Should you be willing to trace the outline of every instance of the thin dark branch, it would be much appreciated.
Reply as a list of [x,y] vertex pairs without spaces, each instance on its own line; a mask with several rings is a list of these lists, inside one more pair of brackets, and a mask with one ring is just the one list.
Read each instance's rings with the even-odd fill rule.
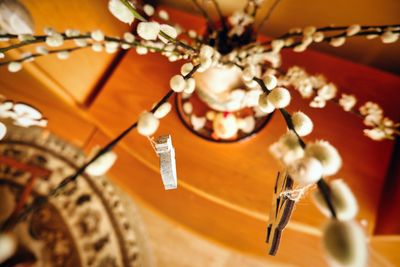
[[[115,42],[122,44],[126,44],[135,47],[144,47],[156,51],[161,52],[165,51],[165,49],[147,45],[141,43],[137,41],[128,42],[121,38],[105,36],[104,41]],[[29,41],[23,41],[19,43],[13,44],[9,46],[0,48],[0,52],[5,52],[10,50],[15,49],[29,45],[38,43],[45,42],[47,36],[43,35],[39,35],[35,36],[32,36],[36,39]],[[92,40],[89,34],[85,34],[77,36],[72,37],[68,37],[63,33],[59,33],[63,36],[64,40],[85,39]],[[50,54],[55,53],[63,51],[67,51],[71,52],[83,48],[89,47],[93,44],[88,44],[87,46],[79,47],[79,46],[67,49],[51,50],[47,53]],[[171,38],[170,41],[175,43],[180,46],[188,50],[195,51],[195,49],[188,45],[182,43],[178,40]],[[32,55],[16,60],[11,60],[14,61],[21,62],[29,59],[47,55],[45,54],[32,54]],[[7,34],[0,34],[0,38],[4,38],[17,39],[18,37],[17,35]],[[183,52],[177,51],[179,50],[175,50],[171,52],[173,53],[181,54]],[[12,61],[3,62],[5,61],[1,62],[0,61],[0,65],[4,65]],[[170,37],[166,35],[166,38]]]
[[261,31],[263,26],[264,26],[264,25],[268,20],[271,16],[278,5],[281,1],[282,0],[275,0],[275,1],[270,8],[267,13],[261,21],[259,26],[257,30],[257,32]]
[[211,30],[214,30],[215,28],[214,24],[211,18],[205,9],[199,4],[197,0],[192,0],[193,3],[205,19],[208,26]]
[[50,50],[47,54],[43,54],[37,53],[26,56],[16,60],[12,60],[0,62],[0,66],[10,64],[8,63],[15,62],[19,62],[21,63],[29,60],[32,59],[48,55],[49,54],[53,54],[61,52],[74,52],[74,51],[90,47],[90,45],[88,46],[76,47],[64,49]]
[[[1,47],[0,50],[2,53],[9,51],[9,50],[19,48],[27,45],[44,42],[46,41],[47,36],[43,35],[38,35],[40,36],[34,36],[35,38],[34,40],[24,41],[5,47]],[[81,35],[73,37],[68,37],[64,34],[60,34],[62,35],[64,40],[79,39],[85,39],[90,38],[90,35],[89,34]],[[10,38],[14,39],[19,37],[16,35],[6,34],[4,35],[0,35],[0,38]]]
[[318,188],[320,191],[330,211],[333,218],[335,218],[337,217],[336,212],[331,195],[331,192],[329,186],[323,178],[321,178],[317,183]]
[[306,146],[306,145],[304,141],[302,139],[298,134],[294,128],[294,127],[291,116],[289,112],[287,112],[287,110],[283,108],[282,108],[280,109],[279,109],[282,115],[283,116],[288,128],[293,131],[296,135],[298,139],[298,141],[300,145],[304,150]]
[[[400,27],[400,24],[395,24],[391,25],[387,25],[365,26],[361,26],[361,30],[363,30],[354,35],[349,37],[359,36],[371,34],[379,34],[379,35],[383,34],[384,30],[388,28],[395,28]],[[346,30],[349,26],[341,26],[339,27],[324,27],[318,28],[317,27],[316,32],[325,32],[338,31],[342,31]],[[302,36],[303,34],[302,32],[298,32],[290,33],[288,32],[275,39],[284,39],[290,37]],[[258,44],[254,44],[253,46],[258,45],[270,45],[272,41],[272,40],[264,42]],[[346,36],[346,32],[345,32],[332,36],[335,37]],[[393,31],[394,33],[399,31]]]
[[[381,35],[385,32],[369,31],[363,31],[351,36],[347,36],[345,32],[331,36],[326,37],[319,43],[326,42],[330,42],[332,39],[342,37],[350,38],[355,37],[370,35],[374,34],[379,35]],[[282,49],[294,48],[295,47],[298,45],[302,44],[302,41],[297,41],[299,42],[295,42],[289,46],[284,46]],[[393,33],[400,33],[400,30],[396,30],[398,31],[393,31]],[[270,49],[267,49],[262,52],[267,52],[272,50]]]
[[221,22],[222,27],[224,31],[227,31],[227,27],[226,22],[222,13],[220,6],[218,2],[218,0],[211,0],[213,3],[218,14],[219,18]]
[[[317,183],[319,189],[330,211],[333,218],[336,218],[336,213],[332,198],[330,192],[329,186],[322,177],[321,178]],[[286,109],[283,108],[279,109],[286,123],[288,128],[293,131],[296,135],[299,143],[303,150],[304,148],[305,150],[306,145],[304,141],[302,139],[298,134],[294,128],[290,113],[286,110]],[[269,94],[270,91],[269,91],[265,85],[265,84],[262,79],[255,77],[252,79],[257,82],[260,86],[264,92],[265,94]],[[239,66],[239,68],[243,69],[243,68]]]

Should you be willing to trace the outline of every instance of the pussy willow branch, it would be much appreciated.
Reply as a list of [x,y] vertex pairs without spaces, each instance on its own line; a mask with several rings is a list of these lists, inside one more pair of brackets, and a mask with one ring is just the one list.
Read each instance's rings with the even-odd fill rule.
[[87,46],[77,47],[63,49],[51,50],[47,52],[49,53],[43,54],[37,53],[31,54],[21,58],[13,60],[5,61],[0,62],[0,66],[10,64],[8,63],[15,62],[20,62],[20,63],[28,61],[28,60],[40,57],[46,56],[50,54],[53,54],[61,52],[70,52],[70,53],[78,50],[90,47],[92,46],[90,45]]
[[[9,46],[0,48],[0,52],[5,52],[10,50],[15,49],[34,44],[45,43],[47,36],[43,35],[33,35],[34,40],[28,41],[22,41],[19,43],[13,44]],[[158,52],[162,52],[167,51],[160,48],[147,45],[141,43],[137,41],[129,42],[121,38],[105,36],[104,42],[116,42],[120,44],[125,44],[129,45],[133,47],[144,47]],[[73,37],[68,37],[63,33],[58,33],[63,36],[64,40],[87,39],[92,41],[90,34],[86,34],[80,35]],[[18,35],[6,34],[0,34],[0,38],[18,39]],[[88,46],[83,46],[86,47]]]
[[[372,34],[381,35],[383,34],[385,29],[390,28],[395,28],[400,27],[400,25],[382,25],[378,26],[361,26],[361,31],[351,36],[347,36],[346,31],[343,32],[335,35],[329,36],[325,36],[323,40],[324,41],[329,41],[333,38],[344,37],[348,38],[358,36],[363,36]],[[272,40],[256,44],[254,44],[254,46],[261,45],[270,45],[273,40],[281,39],[285,39],[289,37],[296,37],[304,35],[301,33],[287,33],[279,37]],[[338,27],[332,28],[328,27],[324,27],[316,30],[316,32],[322,32],[339,31],[336,29],[345,30],[349,27]],[[289,48],[299,44],[301,44],[301,42],[298,42],[285,48]],[[399,30],[395,30],[397,31],[393,31],[393,33],[399,33]]]
[[[365,32],[360,32],[356,34],[351,36],[347,36],[346,33],[341,33],[336,35],[324,37],[324,39],[320,42],[318,43],[326,42],[330,42],[332,39],[342,37],[350,38],[368,35],[372,34],[381,35],[385,32],[367,31],[363,31]],[[294,48],[295,47],[302,44],[302,41],[298,41],[291,44],[292,45],[282,47],[282,49]],[[269,49],[266,49],[262,52],[268,52],[272,51],[272,48],[267,48]],[[396,31],[393,31],[393,33],[400,33],[400,30]],[[309,45],[317,43],[315,42],[313,42]]]
[[[282,35],[271,40],[266,41],[257,43],[250,44],[246,46],[245,46],[241,49],[248,49],[261,45],[263,46],[270,45],[273,40],[284,39],[291,37],[298,37],[303,35],[303,33],[301,32],[287,32]],[[388,28],[395,28],[400,27],[400,24],[392,24],[390,25],[372,25],[368,26],[368,25],[361,26],[361,30],[370,30],[375,29],[373,33],[370,34],[376,34],[383,31],[384,30]],[[336,26],[338,27],[324,26],[326,27],[321,27],[316,29],[316,32],[323,32],[340,31],[344,31],[350,26]]]
[[[160,31],[160,35],[165,38],[169,41],[176,45],[181,47],[192,52],[197,52],[197,50],[188,45],[183,43],[177,39],[173,38],[164,32],[162,31]],[[147,22],[146,18],[143,17],[132,5],[128,0],[120,0],[131,12],[135,18],[142,22]]]
[[[43,35],[38,35],[37,37],[36,35],[34,40],[24,41],[5,47],[1,47],[0,50],[3,53],[9,51],[9,50],[18,48],[32,44],[40,43],[46,41],[47,36]],[[81,39],[85,39],[90,38],[90,35],[86,34],[87,35],[81,35],[74,37],[68,37],[64,34],[60,34],[62,35],[64,40]],[[1,36],[0,34],[0,39],[3,38],[7,38],[14,39],[18,38],[18,35],[6,34],[2,34]]]
[[160,31],[160,35],[165,38],[172,43],[185,49],[192,52],[196,52],[197,50],[192,47],[191,46],[180,41],[169,36],[169,35],[162,31]]
[[[331,196],[329,186],[322,177],[321,177],[317,183],[318,188],[320,191],[330,211],[333,218],[336,218],[336,212]],[[295,130],[294,127],[291,117],[290,113],[284,108],[279,109],[279,110],[284,119],[286,123],[288,128],[293,131],[296,135],[299,143],[303,150],[304,148],[305,150],[306,144],[305,143]],[[265,85],[262,79],[255,77],[252,79],[257,82],[260,86],[264,92],[267,96],[270,92]]]
[[[17,224],[23,220],[32,212],[38,209],[48,202],[50,198],[59,195],[66,186],[77,179],[81,175],[85,172],[87,168],[104,154],[110,151],[134,129],[137,128],[138,122],[136,121],[105,146],[96,153],[95,156],[78,168],[75,173],[65,178],[54,188],[46,195],[37,197],[33,200],[31,204],[27,206],[18,214],[14,216],[9,217],[3,224],[0,229],[0,232],[12,230]],[[151,109],[150,113],[155,113],[159,109],[162,104],[166,103],[175,92],[170,89],[164,97]],[[190,79],[200,66],[201,65],[196,65],[188,74],[184,76],[184,80]]]
[[[388,28],[393,28],[400,27],[400,24],[391,24],[387,25],[360,25],[361,29],[361,30],[378,29],[384,30]],[[317,28],[316,27],[316,31],[319,32],[341,31],[343,31],[347,30],[349,26],[326,26]],[[297,36],[302,35],[302,33],[296,32],[292,33],[287,33],[278,38],[284,38],[293,36]]]
[[[345,111],[361,119],[365,119],[365,116],[360,113],[359,110],[353,108],[349,109],[351,110]],[[326,101],[330,102],[339,107],[340,107],[342,111],[343,109],[339,102],[340,98],[338,97],[334,97],[336,98],[329,99]],[[393,130],[395,134],[400,135],[400,124],[396,124],[392,126],[394,127],[387,127]],[[279,68],[274,68],[275,71],[281,76],[285,76],[285,71]],[[371,127],[379,127],[382,125],[376,124],[375,125]],[[313,88],[313,91],[316,93],[318,90],[319,89]],[[393,138],[388,138],[389,140],[393,140]],[[294,85],[289,86],[292,87],[294,87]],[[342,92],[341,92],[342,94],[344,93]]]

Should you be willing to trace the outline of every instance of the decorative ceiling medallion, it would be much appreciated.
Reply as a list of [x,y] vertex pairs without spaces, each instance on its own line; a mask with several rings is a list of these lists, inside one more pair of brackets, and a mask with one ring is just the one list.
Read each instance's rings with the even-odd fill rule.
[[[104,267],[121,266],[152,266],[145,240],[144,233],[138,230],[141,223],[134,211],[133,203],[117,188],[103,176],[93,177],[83,174],[79,179],[68,185],[62,193],[33,213],[13,230],[19,242],[19,248],[16,254],[4,264],[33,263],[42,266],[100,266]],[[37,197],[44,196],[66,176],[75,172],[78,166],[85,162],[85,155],[77,148],[37,128],[24,129],[14,126],[9,126],[7,137],[0,142],[0,222],[4,222],[15,209],[25,186],[33,175],[41,173],[46,175],[39,175],[33,185],[32,195],[27,199],[28,203],[32,200],[32,196]]]

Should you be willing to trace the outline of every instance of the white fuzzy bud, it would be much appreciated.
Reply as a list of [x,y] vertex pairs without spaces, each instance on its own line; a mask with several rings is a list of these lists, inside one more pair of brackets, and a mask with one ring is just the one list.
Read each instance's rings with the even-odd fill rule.
[[263,77],[263,81],[268,90],[272,90],[273,89],[277,86],[278,82],[276,77],[274,75],[268,74]]
[[[175,39],[177,36],[177,32],[175,28],[171,26],[166,24],[162,24],[161,26],[160,24],[160,31],[167,35],[171,38]],[[165,43],[168,43],[169,41],[169,40],[159,34],[159,39]]]
[[105,50],[106,52],[112,54],[110,53],[115,53],[117,50],[119,46],[119,43],[117,42],[111,41],[107,41],[109,42],[105,42]]
[[377,34],[370,34],[365,37],[369,40],[371,40],[376,38],[380,35]]
[[273,105],[268,101],[268,97],[267,94],[260,94],[258,102],[259,107],[263,112],[268,113],[272,113],[275,109],[274,105]]
[[212,58],[211,57],[213,56],[214,52],[214,48],[210,47],[212,46],[206,45],[202,45],[200,49],[200,54],[199,52],[200,57]]
[[154,112],[154,116],[158,119],[164,118],[171,110],[172,106],[169,102],[165,102]]
[[288,90],[282,87],[279,87],[274,89],[269,93],[268,98],[268,100],[274,107],[278,109],[280,108],[284,108],[289,105],[291,98],[290,94]]
[[134,16],[130,9],[124,5],[120,0],[110,0],[108,3],[108,8],[109,10],[112,14],[114,16],[121,21],[125,23],[131,24],[134,20]]
[[19,62],[10,62],[8,65],[8,71],[14,73],[20,71],[22,68],[22,64]]
[[253,130],[254,132],[256,122],[254,117],[252,116],[248,116],[243,119],[238,119],[238,128],[244,132],[245,133],[251,133]]
[[191,39],[192,37],[193,39],[197,37],[197,32],[194,30],[190,30],[188,31],[188,35]]
[[354,25],[349,26],[346,31],[346,35],[349,36],[353,36],[358,33],[361,29],[361,26],[357,24],[352,24]]
[[129,32],[125,32],[123,35],[123,39],[127,42],[131,43],[134,42],[135,38],[133,34]]
[[57,33],[53,33],[55,34],[46,37],[46,44],[51,47],[58,47],[62,45],[64,41],[64,39],[62,35]]
[[150,136],[154,134],[157,130],[159,126],[159,120],[155,117],[153,113],[149,112],[144,112],[139,116],[137,128],[139,134],[146,136]]
[[201,57],[200,60],[200,66],[197,70],[197,72],[201,72],[200,73],[205,71],[209,69],[212,65],[212,59],[208,57]]
[[193,67],[193,64],[189,62],[190,63],[186,63],[182,65],[181,70],[181,74],[184,76],[188,74],[192,71]]
[[160,24],[156,22],[141,22],[138,24],[137,31],[138,35],[142,38],[146,40],[156,40],[158,35],[160,31]]
[[42,55],[47,55],[49,53],[48,49],[44,46],[37,46],[36,48],[36,52]]
[[256,71],[254,66],[252,65],[250,65],[246,67],[242,72],[242,78],[245,82],[249,82],[252,81],[256,74]]
[[184,78],[180,75],[174,75],[170,80],[170,87],[173,91],[178,93],[182,92],[185,88],[186,86],[186,82]]
[[302,44],[307,47],[313,42],[313,40],[312,36],[308,35],[306,37],[305,35],[302,39]]
[[297,53],[304,52],[307,48],[308,46],[302,43],[300,44],[295,46],[293,49],[294,52],[299,52]]
[[297,183],[301,186],[305,186],[316,182],[322,178],[322,173],[323,169],[321,163],[316,159],[312,157],[304,157],[295,161],[288,166],[288,173],[293,179]]
[[360,267],[367,266],[368,254],[367,241],[364,233],[361,227],[352,221],[346,221],[330,220],[325,226],[323,232],[323,245],[327,253],[329,260],[332,261],[335,266]]
[[148,53],[148,48],[143,46],[137,46],[136,49],[136,53],[140,55],[144,55]]
[[127,50],[133,47],[129,44],[123,43],[122,42],[121,47],[122,49]]
[[314,157],[320,161],[323,167],[323,175],[326,176],[332,175],[336,173],[342,165],[342,161],[340,156],[337,150],[331,145],[325,141],[318,141],[315,143],[311,143],[307,144],[305,151],[306,156]]
[[300,112],[297,112],[293,113],[292,117],[291,117],[293,125],[295,130],[299,136],[305,136],[311,133],[313,129],[313,123],[311,119],[305,114],[304,113],[299,111]]
[[161,19],[165,20],[169,20],[169,13],[168,15],[167,11],[163,10],[160,10],[158,13],[158,15]]
[[238,130],[238,125],[236,116],[232,114],[228,114],[218,113],[214,119],[213,122],[213,126],[214,134],[218,137],[224,139],[228,139],[234,137],[237,133],[239,129]]
[[206,118],[204,117],[198,117],[194,114],[190,116],[190,121],[193,127],[193,129],[197,131],[201,129],[205,126],[206,122]]
[[0,263],[2,263],[5,261],[14,254],[17,248],[17,242],[14,236],[8,233],[0,233]]
[[339,37],[335,38],[332,38],[330,42],[330,45],[334,47],[339,47],[341,46],[345,43],[346,39],[345,37]]
[[314,33],[316,32],[316,27],[314,26],[309,26],[303,29],[303,35],[306,36],[310,36]]
[[191,94],[195,91],[196,85],[195,79],[194,78],[190,78],[186,80],[186,85],[183,92],[186,94]]
[[94,176],[100,176],[106,174],[111,167],[112,167],[115,162],[117,158],[117,155],[112,151],[108,151],[97,159],[86,168],[86,171],[89,175]]
[[280,39],[275,39],[277,40],[273,40],[271,43],[272,50],[274,53],[278,53],[285,45],[285,41]]
[[[337,179],[329,183],[330,190],[330,194],[333,204],[335,208],[337,218],[340,220],[350,220],[354,219],[357,214],[358,210],[358,205],[356,199],[353,194],[351,190],[345,182],[341,179]],[[325,216],[330,217],[331,213],[320,191],[316,190],[313,195],[313,200],[316,205]]]
[[288,131],[287,133],[280,137],[279,141],[271,145],[269,149],[273,156],[280,160],[286,165],[288,165],[304,156],[304,151],[302,147],[300,146],[298,138],[294,132],[292,131]]
[[100,30],[94,30],[96,31],[92,31],[91,34],[91,38],[96,41],[100,42],[104,40],[105,37],[103,32]]
[[63,60],[65,60],[69,58],[70,53],[67,51],[61,51],[57,53],[57,55],[58,59]]
[[314,42],[318,43],[323,41],[324,39],[324,33],[322,32],[315,32],[312,36]]
[[78,30],[72,29],[68,29],[66,30],[65,31],[65,35],[68,37],[75,37],[80,35],[80,31]]
[[146,14],[146,15],[150,17],[151,16],[154,14],[155,10],[153,6],[148,4],[145,4],[143,8],[143,10]]
[[183,106],[183,110],[185,113],[186,114],[191,114],[193,111],[193,106],[191,102],[188,101],[184,103]]
[[388,31],[384,32],[381,36],[381,39],[383,43],[393,43],[397,41],[399,37],[399,33],[394,33],[390,31]]
[[96,52],[101,52],[103,49],[103,45],[99,43],[93,43],[92,46],[92,50]]
[[87,41],[86,39],[78,38],[76,39],[74,39],[75,44],[79,47],[86,47],[87,45]]
[[5,58],[5,54],[1,52],[0,53],[0,59],[1,59]]

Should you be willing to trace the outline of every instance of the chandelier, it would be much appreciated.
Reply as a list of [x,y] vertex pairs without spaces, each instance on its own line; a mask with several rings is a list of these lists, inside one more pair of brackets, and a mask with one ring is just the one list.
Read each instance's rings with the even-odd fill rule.
[[[183,62],[180,72],[169,79],[170,90],[152,107],[142,113],[139,118],[105,146],[99,149],[73,174],[67,177],[44,198],[36,198],[3,224],[2,231],[10,230],[38,207],[59,194],[68,185],[84,173],[103,175],[116,160],[112,149],[133,130],[150,139],[160,157],[161,174],[167,190],[177,187],[174,153],[171,136],[162,136],[154,141],[152,137],[158,129],[160,120],[172,110],[171,97],[176,95],[175,103],[180,118],[186,127],[196,135],[214,142],[235,142],[251,136],[261,130],[268,123],[271,115],[281,116],[288,128],[278,140],[269,146],[269,151],[285,167],[277,175],[269,221],[266,226],[268,254],[273,255],[277,254],[282,231],[289,221],[295,205],[315,184],[319,190],[313,192],[314,203],[328,219],[323,231],[323,243],[330,262],[345,266],[365,266],[367,262],[367,245],[363,230],[354,220],[358,210],[357,202],[351,190],[342,179],[327,181],[325,177],[336,175],[342,164],[342,159],[336,148],[324,139],[306,143],[303,138],[313,131],[313,121],[308,115],[300,111],[291,114],[286,109],[291,103],[291,90],[297,90],[313,109],[323,109],[328,101],[363,119],[365,137],[377,141],[394,138],[400,134],[399,128],[400,124],[385,116],[383,109],[375,102],[358,103],[355,95],[340,93],[340,88],[321,75],[312,75],[299,66],[292,66],[287,69],[282,68],[281,51],[290,49],[299,54],[315,43],[328,43],[333,47],[341,47],[350,38],[380,39],[383,44],[399,41],[400,25],[361,25],[294,28],[276,38],[270,39],[260,36],[259,32],[279,2],[275,1],[267,15],[256,26],[255,19],[263,0],[248,0],[243,10],[238,10],[229,16],[223,16],[217,0],[210,0],[220,17],[214,21],[197,0],[191,0],[205,20],[206,26],[204,32],[199,32],[174,25],[165,10],[157,10],[149,4],[140,5],[128,0],[109,0],[108,10],[122,23],[135,24],[133,33],[127,32],[121,37],[106,36],[100,29],[85,33],[72,29],[61,32],[46,27],[43,35],[34,35],[29,28],[30,20],[29,15],[21,30],[12,26],[11,18],[3,17],[1,24],[7,32],[0,33],[0,41],[7,42],[0,47],[0,66],[7,67],[10,72],[18,72],[27,62],[52,54],[64,61],[75,51],[89,47],[95,52],[115,53],[118,49],[135,49],[138,54],[157,53],[168,58],[172,62],[179,60]],[[34,108],[25,103],[17,103],[3,98],[0,107],[0,118],[7,119],[20,126],[46,126],[47,120]],[[36,52],[24,54],[19,60],[7,60],[7,52],[36,43]],[[6,135],[7,127],[0,122],[0,139]],[[59,48],[70,43],[68,48]]]

